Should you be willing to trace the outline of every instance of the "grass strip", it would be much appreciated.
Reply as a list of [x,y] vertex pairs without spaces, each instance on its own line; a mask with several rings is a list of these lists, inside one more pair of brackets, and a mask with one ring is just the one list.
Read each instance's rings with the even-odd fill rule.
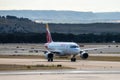
[[13,70],[51,70],[64,69],[72,69],[74,68],[66,67],[65,67],[59,64],[57,65],[42,65],[44,64],[40,65],[23,65],[9,64],[0,64],[0,71],[10,70],[8,71]]

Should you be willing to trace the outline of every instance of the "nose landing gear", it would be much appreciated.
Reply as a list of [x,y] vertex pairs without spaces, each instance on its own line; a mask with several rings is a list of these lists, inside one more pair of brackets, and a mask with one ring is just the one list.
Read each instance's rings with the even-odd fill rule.
[[72,59],[71,57],[71,62],[76,62],[76,58],[74,57],[77,55],[73,55]]

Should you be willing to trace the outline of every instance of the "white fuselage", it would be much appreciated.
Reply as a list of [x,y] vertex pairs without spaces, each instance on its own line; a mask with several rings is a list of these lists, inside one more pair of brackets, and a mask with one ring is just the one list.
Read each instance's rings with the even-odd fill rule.
[[52,52],[57,53],[59,55],[76,55],[80,53],[80,48],[78,44],[71,42],[52,42],[50,43],[46,43],[45,46],[47,49],[48,50]]

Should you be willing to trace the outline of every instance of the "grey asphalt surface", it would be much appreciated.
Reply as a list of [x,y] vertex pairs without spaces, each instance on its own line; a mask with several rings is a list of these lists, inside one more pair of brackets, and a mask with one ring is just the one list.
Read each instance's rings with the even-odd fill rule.
[[120,71],[118,70],[99,70],[101,71],[97,70],[33,70],[29,71],[25,70],[27,71],[2,71],[1,70],[0,75],[40,75],[53,74],[120,74]]
[[93,70],[95,71],[91,70],[88,71],[84,70],[86,71],[82,70],[83,71],[79,70],[62,70],[64,71],[59,70],[55,71],[57,70],[53,71],[55,70],[49,71],[41,71],[37,70],[39,71],[9,71],[11,72],[6,71],[0,72],[0,80],[119,80],[120,78],[120,71],[97,71]]

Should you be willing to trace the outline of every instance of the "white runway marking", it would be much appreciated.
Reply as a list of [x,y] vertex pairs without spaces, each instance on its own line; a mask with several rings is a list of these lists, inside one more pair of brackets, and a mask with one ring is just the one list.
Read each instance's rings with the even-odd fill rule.
[[1,70],[0,75],[40,75],[53,74],[120,74],[120,70],[114,70],[116,71],[112,70],[114,71],[108,70],[102,71],[88,70],[89,71],[85,70],[86,71],[82,70],[43,70],[45,71],[41,70],[35,70],[31,71],[2,71]]

